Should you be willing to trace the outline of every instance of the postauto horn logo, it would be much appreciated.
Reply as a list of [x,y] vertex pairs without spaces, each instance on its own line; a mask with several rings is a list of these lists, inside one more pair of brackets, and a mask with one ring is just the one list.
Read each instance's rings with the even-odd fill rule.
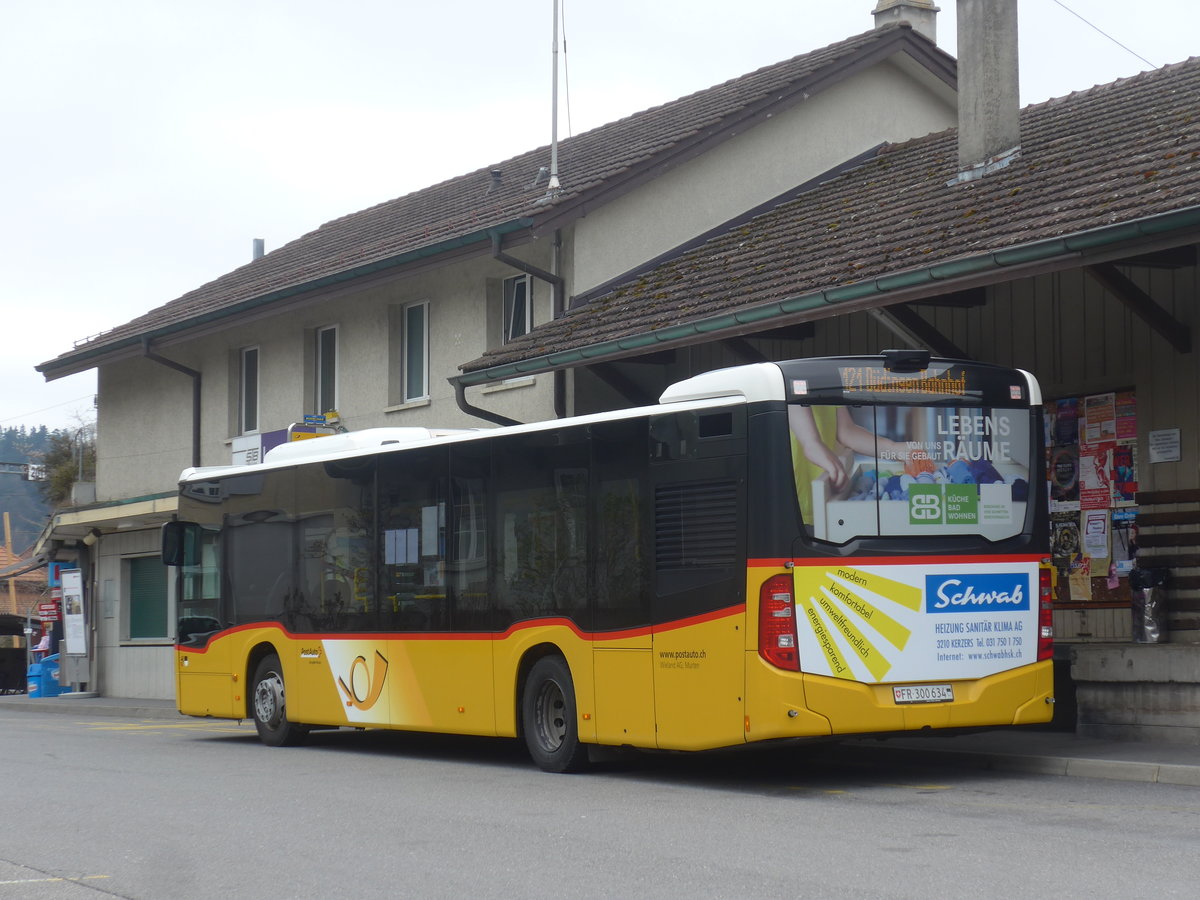
[[1023,573],[926,575],[926,613],[957,613],[1017,611],[1030,609],[1031,589],[1028,575]]
[[375,650],[374,657],[374,672],[370,671],[366,658],[361,655],[357,656],[351,665],[347,680],[339,677],[338,684],[346,699],[346,705],[364,711],[371,709],[378,700],[381,695],[388,668],[388,660]]

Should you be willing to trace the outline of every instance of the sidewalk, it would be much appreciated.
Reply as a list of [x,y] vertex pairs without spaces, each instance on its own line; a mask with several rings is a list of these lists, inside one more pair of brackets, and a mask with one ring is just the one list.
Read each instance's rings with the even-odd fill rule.
[[[1070,732],[1038,730],[1023,727],[952,736],[910,735],[879,740],[874,738],[847,739],[838,746],[847,753],[864,756],[885,753],[905,761],[928,765],[933,761],[946,766],[1194,786],[1200,787],[1200,746],[1177,744],[1090,739]],[[0,695],[0,712],[12,710],[86,716],[108,716],[141,719],[180,719],[173,701],[65,695],[32,699],[25,695]]]

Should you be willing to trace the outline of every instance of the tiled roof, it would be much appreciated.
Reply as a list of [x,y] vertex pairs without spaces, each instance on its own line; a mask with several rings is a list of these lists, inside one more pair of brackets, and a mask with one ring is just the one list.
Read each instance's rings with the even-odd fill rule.
[[[4,547],[0,546],[0,572],[18,568],[34,560],[9,551]],[[44,586],[46,582],[46,573],[42,571],[32,571],[10,576],[1,576],[7,581],[10,577],[20,585],[25,587],[32,586]]]
[[635,278],[512,343],[462,367],[469,372],[592,347],[599,356],[607,343],[818,292],[929,268],[934,265],[1194,207],[1200,212],[1200,57],[1033,106],[1021,111],[1021,153],[1008,167],[967,184],[950,184],[958,171],[956,129],[885,148],[870,161]]
[[[466,238],[484,239],[486,229],[519,223],[523,228],[562,214],[568,209],[713,136],[745,116],[783,101],[865,58],[905,49],[950,72],[954,62],[905,25],[873,30],[559,142],[562,192],[548,201],[545,178],[535,184],[540,169],[551,163],[548,146],[335,220],[246,265],[110,331],[81,343],[76,348],[37,368],[55,376],[92,367],[92,360],[139,341],[143,335],[161,335],[334,281],[399,263],[413,254],[436,252]],[[502,172],[500,185],[494,185],[490,170]]]

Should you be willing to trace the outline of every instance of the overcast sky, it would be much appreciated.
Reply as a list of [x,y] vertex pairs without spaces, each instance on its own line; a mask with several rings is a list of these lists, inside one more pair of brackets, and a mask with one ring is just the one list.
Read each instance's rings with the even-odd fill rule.
[[[75,342],[119,325],[250,260],[253,238],[264,238],[269,251],[335,218],[549,143],[553,0],[507,2],[402,0],[53,0],[1,0],[0,75],[5,129],[0,147],[3,211],[0,221],[0,307],[5,331],[0,360],[0,426],[70,427],[93,418],[94,372],[47,383],[32,367],[71,349]],[[562,0],[565,42],[560,136],[576,133],[872,28],[874,0]],[[1193,0],[1020,0],[1022,106],[1200,54],[1200,6]],[[955,0],[940,0],[939,45],[955,53]],[[1128,50],[1075,17],[1073,9]]]

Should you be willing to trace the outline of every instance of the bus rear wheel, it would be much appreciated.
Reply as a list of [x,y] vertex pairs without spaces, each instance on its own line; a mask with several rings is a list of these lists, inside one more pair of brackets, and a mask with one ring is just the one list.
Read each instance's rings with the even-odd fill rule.
[[564,659],[557,656],[548,656],[537,661],[530,671],[525,683],[522,700],[522,729],[526,745],[533,760],[544,771],[556,773],[575,772],[585,768],[588,761],[587,748],[579,742],[575,693],[570,671]]
[[307,734],[307,728],[289,721],[286,714],[285,691],[282,667],[278,655],[272,654],[263,658],[256,667],[251,695],[255,725],[261,741],[270,746],[293,746],[302,742]]

